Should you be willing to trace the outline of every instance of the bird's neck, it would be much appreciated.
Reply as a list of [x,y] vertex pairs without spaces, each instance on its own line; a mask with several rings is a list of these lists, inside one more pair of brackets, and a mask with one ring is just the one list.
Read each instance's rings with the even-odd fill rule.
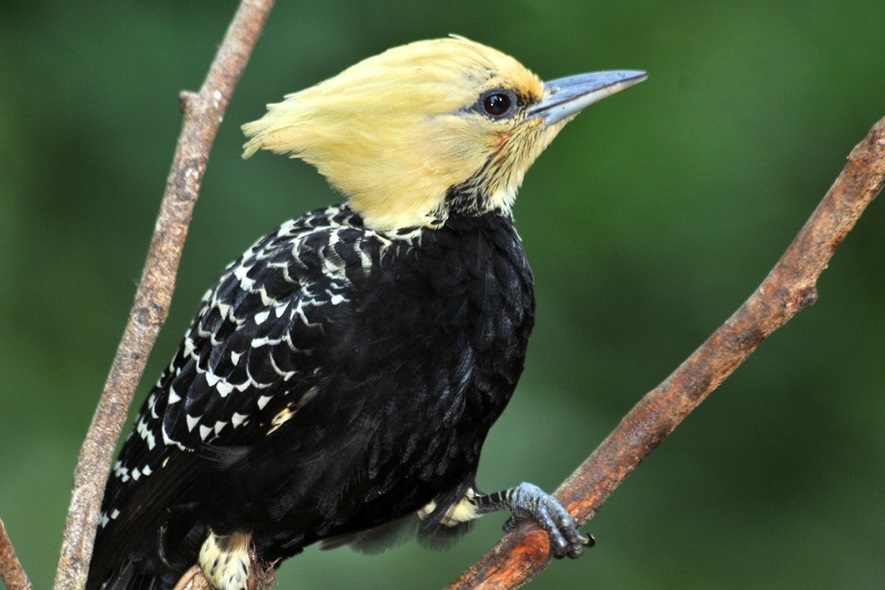
[[444,202],[432,214],[433,223],[425,225],[412,225],[394,228],[378,228],[372,227],[371,221],[349,204],[342,207],[357,214],[364,225],[378,234],[394,241],[405,240],[410,241],[427,232],[431,233],[458,227],[487,225],[490,220],[497,220],[495,225],[513,226],[512,214],[509,204],[502,204],[489,197],[484,197],[479,191],[465,186],[463,190],[450,189]]
[[490,214],[511,219],[511,207],[515,197],[515,190],[501,188],[494,190],[488,181],[487,174],[481,170],[463,183],[452,187],[448,190],[443,203],[446,217],[453,216],[478,217]]

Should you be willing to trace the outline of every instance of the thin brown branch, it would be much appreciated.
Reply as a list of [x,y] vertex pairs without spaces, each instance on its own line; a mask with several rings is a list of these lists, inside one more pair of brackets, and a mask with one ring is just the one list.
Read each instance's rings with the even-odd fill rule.
[[209,153],[223,115],[272,5],[273,0],[243,0],[217,53],[199,93],[183,93],[180,98],[184,120],[144,269],[127,325],[75,468],[73,490],[54,587],[58,590],[83,587],[88,570],[103,490],[115,446],[149,354],[167,314],[174,287],[175,276],[188,226],[208,160]]
[[8,590],[32,590],[32,585],[15,552],[7,533],[2,519],[0,519],[0,577]]
[[[885,122],[884,118],[873,126],[864,140],[853,149],[842,172],[782,257],[750,298],[659,386],[644,396],[594,452],[557,490],[556,495],[581,524],[592,518],[607,498],[649,453],[771,334],[817,298],[816,283],[837,248],[885,183]],[[543,570],[551,560],[547,536],[536,528],[527,526],[505,536],[499,544],[449,586],[448,590],[515,588],[524,584]]]

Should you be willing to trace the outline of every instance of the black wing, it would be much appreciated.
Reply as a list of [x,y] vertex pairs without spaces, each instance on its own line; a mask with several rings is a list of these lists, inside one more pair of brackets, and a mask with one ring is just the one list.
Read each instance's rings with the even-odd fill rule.
[[348,208],[340,207],[317,212],[289,222],[257,242],[242,257],[226,268],[217,284],[205,294],[196,315],[176,355],[149,394],[112,470],[105,494],[89,585],[98,584],[155,533],[171,506],[188,501],[188,491],[212,462],[206,459],[206,450],[245,446],[275,430],[315,394],[325,376],[310,356],[323,337],[323,324],[329,314],[342,314],[353,283],[365,274],[371,263],[363,247],[382,247],[376,234],[366,230]]

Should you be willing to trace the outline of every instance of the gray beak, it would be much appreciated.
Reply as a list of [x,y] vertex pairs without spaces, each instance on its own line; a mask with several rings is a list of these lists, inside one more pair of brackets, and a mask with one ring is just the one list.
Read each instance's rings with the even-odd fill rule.
[[542,101],[529,109],[528,116],[543,118],[548,126],[573,116],[591,104],[645,80],[647,76],[647,72],[630,70],[620,70],[616,71],[606,71],[575,75],[544,82],[545,95]]

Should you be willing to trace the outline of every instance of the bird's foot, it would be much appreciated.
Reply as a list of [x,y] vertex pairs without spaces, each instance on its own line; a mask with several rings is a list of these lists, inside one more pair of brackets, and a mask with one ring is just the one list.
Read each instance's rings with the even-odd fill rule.
[[529,483],[522,483],[517,486],[503,491],[490,494],[477,494],[475,500],[478,515],[499,510],[511,510],[511,515],[504,525],[504,530],[510,532],[527,521],[531,521],[547,532],[550,540],[553,556],[558,559],[568,556],[573,559],[581,556],[585,547],[592,547],[595,543],[593,536],[581,534],[575,520],[552,495],[548,494],[538,487]]

